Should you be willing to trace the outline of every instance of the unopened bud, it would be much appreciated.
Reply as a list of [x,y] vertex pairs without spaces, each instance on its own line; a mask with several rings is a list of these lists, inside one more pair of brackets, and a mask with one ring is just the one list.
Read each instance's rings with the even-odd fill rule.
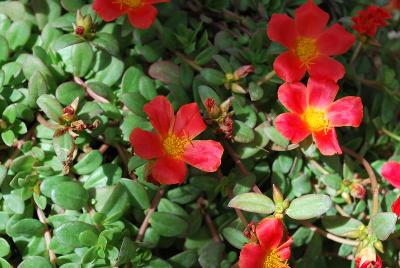
[[273,185],[273,200],[275,204],[277,204],[282,203],[284,199],[282,194],[279,188],[274,184]]
[[240,94],[246,94],[247,92],[242,86],[236,83],[233,83],[231,86],[231,88],[232,92]]
[[360,183],[353,183],[351,186],[350,194],[355,198],[364,199],[366,194],[366,191],[364,186]]
[[85,37],[92,37],[93,33],[93,23],[92,19],[90,15],[87,15],[83,16],[80,10],[78,10],[76,16],[75,34]]
[[375,250],[376,248],[379,252],[384,253],[383,243],[382,242],[378,240],[378,242],[377,240],[374,244]]
[[352,200],[350,194],[347,192],[343,192],[341,195],[344,200],[345,200],[347,204],[351,204],[352,202]]
[[246,77],[247,75],[255,71],[255,68],[251,65],[246,65],[239,68],[234,72],[233,76],[236,81],[241,79],[242,78]]
[[220,108],[216,103],[214,99],[209,97],[209,98],[206,99],[204,104],[206,109],[208,113],[211,118],[215,119],[219,117],[221,113],[221,109]]

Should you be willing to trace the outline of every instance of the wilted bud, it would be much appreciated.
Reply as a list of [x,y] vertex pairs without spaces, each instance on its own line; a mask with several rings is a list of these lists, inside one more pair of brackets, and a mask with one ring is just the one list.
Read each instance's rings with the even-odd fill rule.
[[247,92],[243,87],[236,83],[233,83],[231,86],[231,88],[232,92],[240,94],[246,94]]
[[242,78],[246,77],[247,75],[255,71],[255,68],[251,65],[246,65],[239,68],[234,72],[233,76],[236,81],[241,79]]
[[351,186],[350,194],[355,198],[364,199],[366,194],[366,192],[365,188],[362,184],[358,182],[354,182]]
[[243,232],[244,236],[248,238],[251,242],[257,242],[256,228],[256,224],[255,226],[254,222],[250,222],[246,227],[244,231]]
[[218,106],[213,98],[208,97],[205,101],[204,104],[206,109],[208,113],[211,118],[215,119],[219,117],[221,113],[221,110],[219,106]]
[[224,133],[226,138],[228,139],[232,139],[233,137],[233,119],[229,115],[225,117],[224,117],[223,121],[219,124],[220,130],[223,134]]
[[76,112],[79,102],[79,97],[77,97],[70,105],[66,106],[63,110],[63,117],[64,121],[69,122],[71,122],[75,117]]
[[77,13],[76,17],[75,34],[85,37],[92,37],[93,35],[93,23],[92,19],[90,15],[83,16],[80,10],[78,10]]

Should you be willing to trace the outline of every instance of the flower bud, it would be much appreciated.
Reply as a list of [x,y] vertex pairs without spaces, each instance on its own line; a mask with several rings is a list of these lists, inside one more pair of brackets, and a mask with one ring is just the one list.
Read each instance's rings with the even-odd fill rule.
[[347,204],[351,204],[352,202],[352,200],[350,194],[347,192],[343,192],[341,195],[341,197],[345,200]]
[[234,71],[233,78],[236,80],[240,80],[240,79],[245,77],[249,74],[255,71],[255,68],[251,65],[245,65]]
[[90,15],[83,16],[80,10],[78,10],[76,16],[75,34],[85,37],[92,37],[93,35],[93,23],[92,19]]
[[213,98],[208,97],[205,101],[204,104],[207,111],[210,117],[214,119],[218,118],[221,114],[221,110],[219,106],[218,106]]
[[284,199],[283,200],[283,196],[281,192],[278,187],[274,184],[273,185],[273,200],[275,204],[282,203]]
[[362,184],[358,182],[354,182],[351,186],[351,188],[350,192],[351,196],[355,198],[364,199],[366,194],[366,192],[365,188]]
[[236,83],[233,83],[231,86],[231,88],[232,92],[240,94],[246,94],[247,92],[243,87]]
[[377,240],[374,244],[375,250],[376,248],[379,252],[384,253],[383,243],[382,242],[378,240],[378,242]]

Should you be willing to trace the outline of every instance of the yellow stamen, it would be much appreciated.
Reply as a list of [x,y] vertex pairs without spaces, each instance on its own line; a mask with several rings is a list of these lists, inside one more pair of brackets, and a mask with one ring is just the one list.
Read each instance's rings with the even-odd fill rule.
[[316,44],[316,40],[311,38],[301,37],[296,41],[296,45],[294,50],[295,54],[299,57],[302,62],[307,65],[312,60],[318,55],[318,50]]
[[163,141],[163,146],[166,153],[166,154],[175,159],[181,158],[185,150],[186,145],[191,142],[190,141],[189,139],[185,138],[178,137],[172,134],[169,134]]
[[276,250],[274,249],[267,255],[264,261],[264,265],[263,268],[290,268],[288,264],[287,265],[287,260],[282,260],[282,259],[278,254]]
[[142,4],[142,0],[115,0],[114,3],[117,3],[121,5],[121,7],[135,8],[137,8],[141,6]]
[[329,127],[329,122],[327,118],[326,113],[324,110],[318,109],[312,107],[308,107],[302,116],[302,118],[306,123],[310,131],[313,132],[326,131]]

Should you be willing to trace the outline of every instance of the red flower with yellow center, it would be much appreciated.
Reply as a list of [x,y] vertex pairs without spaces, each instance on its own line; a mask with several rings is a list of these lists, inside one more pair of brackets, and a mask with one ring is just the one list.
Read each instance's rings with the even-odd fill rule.
[[[383,165],[381,172],[383,177],[392,185],[397,188],[400,188],[400,162],[390,161]],[[394,213],[399,217],[400,217],[400,197],[392,204],[391,208]]]
[[93,8],[99,15],[102,19],[108,22],[114,20],[120,16],[127,14],[130,22],[136,28],[142,29],[146,29],[150,27],[153,23],[157,15],[157,9],[153,5],[158,3],[169,2],[171,0],[94,0]]
[[311,1],[308,2],[297,9],[296,8],[294,20],[285,14],[273,14],[267,28],[268,37],[273,41],[277,42],[289,49],[277,57],[273,65],[275,71],[279,77],[285,81],[290,82],[300,81],[304,76],[307,69],[311,77],[315,78],[330,79],[336,81],[342,78],[345,72],[343,65],[329,56],[341,55],[349,50],[353,44],[355,40],[354,36],[337,23],[326,29],[326,25],[330,16]]
[[144,106],[144,110],[157,133],[146,131],[139,128],[134,129],[129,137],[135,154],[144,159],[149,160],[154,160],[151,170],[151,175],[152,179],[161,184],[176,184],[184,182],[187,171],[185,162],[201,170],[208,172],[215,172],[221,164],[221,159],[223,152],[223,148],[220,143],[212,140],[192,140],[207,128],[200,114],[196,102],[181,106],[175,117],[172,105],[165,96],[158,96]]
[[240,268],[290,268],[287,263],[291,253],[290,247],[292,243],[292,239],[290,238],[286,241],[284,241],[284,226],[281,220],[274,218],[265,218],[256,226],[256,237],[258,241],[252,241],[244,246],[240,252],[239,265]]
[[387,26],[386,19],[390,19],[391,15],[387,11],[382,8],[375,6],[370,6],[366,9],[358,12],[358,16],[351,18],[354,23],[352,28],[356,31],[361,35],[366,35],[371,37],[375,36],[377,31],[379,27],[383,27]]
[[363,115],[363,106],[360,98],[351,96],[342,98],[334,102],[336,96],[339,88],[335,82],[328,80],[317,80],[310,77],[307,87],[299,82],[282,84],[278,91],[278,99],[290,112],[278,116],[275,121],[275,125],[278,131],[285,137],[295,143],[299,143],[311,134],[312,135],[317,147],[323,155],[341,154],[342,152],[336,136],[335,127],[349,126],[358,127],[362,121]]

